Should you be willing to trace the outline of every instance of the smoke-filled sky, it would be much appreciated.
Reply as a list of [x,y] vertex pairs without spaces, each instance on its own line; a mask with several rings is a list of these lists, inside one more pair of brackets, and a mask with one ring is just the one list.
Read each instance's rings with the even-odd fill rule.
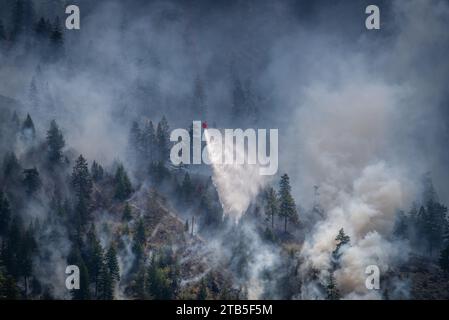
[[[208,112],[206,118],[222,126],[233,127],[228,115],[232,104],[231,77],[235,74],[253,89],[261,115],[259,126],[280,128],[280,154],[281,170],[291,174],[295,183],[294,193],[304,201],[310,198],[314,184],[320,185],[329,179],[338,183],[353,179],[368,164],[383,160],[415,176],[431,171],[441,198],[447,199],[448,162],[447,141],[448,66],[445,62],[448,51],[448,1],[377,1],[381,11],[381,29],[368,31],[364,27],[366,1],[254,1],[139,1],[78,1],[81,11],[81,31],[66,31],[66,54],[71,62],[70,69],[61,71],[57,65],[45,66],[43,73],[54,103],[63,106],[62,118],[73,146],[101,159],[121,157],[130,120],[141,115],[154,119],[166,113],[172,126],[187,126],[192,117],[187,110],[192,94],[193,80],[199,76],[204,82]],[[20,63],[20,51],[13,66],[2,64],[0,94],[25,101],[29,88],[22,86],[36,74],[35,61]],[[36,5],[37,14],[52,16],[58,13],[56,2],[52,6]],[[79,121],[72,122],[74,114]]]

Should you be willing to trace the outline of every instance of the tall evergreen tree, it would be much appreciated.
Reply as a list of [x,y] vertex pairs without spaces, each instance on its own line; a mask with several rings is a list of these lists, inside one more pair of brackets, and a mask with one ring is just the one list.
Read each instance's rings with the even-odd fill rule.
[[128,222],[132,220],[132,210],[128,202],[125,205],[122,216],[122,220]]
[[63,31],[62,33],[61,23],[59,17],[57,16],[54,21],[52,27],[52,29],[50,37],[51,42],[57,55],[60,54],[60,50],[62,49],[64,42]]
[[90,282],[94,283],[95,291],[95,297],[99,298],[98,297],[100,282],[100,277],[104,271],[104,252],[102,247],[97,237],[94,225],[92,225],[88,233],[87,238],[87,250],[88,248],[87,257],[87,262],[88,272],[90,276]]
[[82,198],[89,201],[92,188],[92,180],[89,171],[87,161],[81,154],[77,159],[73,169],[72,174],[71,181],[77,197],[80,199]]
[[27,193],[31,195],[32,194],[36,192],[40,188],[42,184],[39,173],[36,167],[30,169],[26,169],[23,171],[24,175],[23,183],[25,187]]
[[272,231],[274,228],[274,220],[279,211],[279,203],[278,198],[276,192],[273,188],[270,187],[267,191],[266,194],[266,198],[265,213],[269,221],[271,221],[271,225]]
[[28,113],[27,116],[25,120],[22,125],[22,129],[21,131],[22,137],[26,142],[30,142],[34,140],[36,135],[36,132],[35,127],[30,115]]
[[440,254],[439,260],[439,264],[442,270],[447,274],[449,274],[449,241],[446,241],[445,247],[443,249]]
[[11,153],[6,153],[5,157],[4,157],[2,169],[3,177],[9,181],[7,182],[11,182],[11,180],[13,180],[18,177],[21,171],[21,167],[17,158],[14,152],[9,152]]
[[141,138],[142,140],[142,147],[145,158],[145,159],[150,161],[151,163],[154,159],[154,152],[156,145],[156,135],[154,127],[152,121],[148,121],[145,125],[144,129],[143,129]]
[[120,200],[124,200],[128,198],[131,194],[133,190],[132,187],[130,180],[122,164],[119,164],[116,170],[115,177],[115,198],[119,199]]
[[131,148],[135,154],[133,155],[137,156],[141,156],[143,152],[142,144],[142,132],[139,125],[137,121],[133,121],[132,124],[130,131],[129,139],[129,143]]
[[158,149],[159,160],[163,162],[167,161],[169,158],[169,150],[170,142],[169,138],[170,136],[169,129],[169,125],[164,115],[161,120],[158,124],[156,132],[156,136]]
[[326,287],[327,299],[328,300],[339,300],[340,298],[340,294],[336,284],[336,282],[332,271],[329,276],[328,282]]
[[114,298],[114,288],[113,290],[114,283],[113,278],[111,274],[105,261],[101,263],[100,269],[98,277],[98,291],[97,298],[101,300],[113,300]]
[[62,150],[65,145],[65,141],[62,133],[57,124],[55,120],[51,120],[50,127],[47,133],[48,156],[51,163],[60,163],[62,156]]
[[91,166],[91,172],[92,180],[96,182],[101,181],[103,178],[104,174],[104,170],[102,166],[95,161],[94,160]]
[[11,37],[14,41],[15,40],[24,33],[25,27],[25,12],[23,0],[16,0],[13,5],[11,19]]
[[111,276],[114,281],[120,281],[120,270],[117,258],[117,255],[116,250],[114,245],[111,245],[108,250],[106,254],[106,264],[108,269]]
[[342,253],[341,252],[341,248],[345,245],[349,245],[350,243],[350,237],[347,235],[345,233],[343,228],[341,228],[336,238],[335,239],[337,242],[335,250],[332,253],[332,257],[336,266],[338,266],[338,262]]
[[291,190],[289,178],[287,174],[284,174],[281,178],[280,184],[279,197],[279,216],[284,218],[284,231],[287,232],[287,222],[290,218],[292,220],[296,218],[297,213],[296,209],[296,205],[292,196],[291,195]]
[[190,179],[190,175],[186,172],[184,178],[182,182],[180,192],[181,190],[181,198],[182,198],[184,202],[188,203],[193,192],[193,185]]
[[11,218],[11,211],[10,204],[8,200],[2,190],[0,190],[0,237],[6,236],[8,229]]

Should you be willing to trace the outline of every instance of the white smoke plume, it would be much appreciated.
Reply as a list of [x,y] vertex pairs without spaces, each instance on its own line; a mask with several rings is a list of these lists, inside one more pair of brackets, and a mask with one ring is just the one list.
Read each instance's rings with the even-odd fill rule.
[[233,145],[224,142],[224,137],[222,141],[215,141],[210,137],[207,129],[203,132],[207,142],[207,151],[213,172],[213,182],[216,187],[223,209],[225,215],[229,216],[234,222],[238,222],[256,196],[267,181],[267,177],[259,174],[259,166],[256,164],[224,164],[220,157],[225,154],[235,154],[241,150],[235,147],[235,140]]

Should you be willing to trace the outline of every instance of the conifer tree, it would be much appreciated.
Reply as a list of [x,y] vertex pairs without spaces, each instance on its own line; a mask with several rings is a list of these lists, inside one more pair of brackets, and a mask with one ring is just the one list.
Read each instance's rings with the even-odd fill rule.
[[36,135],[36,132],[35,127],[30,115],[28,113],[27,116],[25,120],[22,125],[22,129],[21,131],[22,137],[26,142],[30,142],[34,140]]
[[[59,17],[56,17],[52,26],[52,29],[50,37],[51,42],[53,45],[56,51],[60,50],[63,46],[64,42],[63,34]],[[60,52],[56,52],[57,54]]]
[[11,38],[15,41],[24,33],[25,27],[25,12],[23,0],[16,0],[13,5],[11,19]]
[[143,152],[142,144],[142,132],[137,121],[133,121],[132,124],[130,131],[129,139],[129,143],[136,156],[141,156]]
[[328,282],[326,287],[327,299],[328,300],[339,300],[340,298],[340,294],[336,284],[333,272],[331,272],[329,276]]
[[104,272],[103,267],[104,269],[104,252],[102,246],[97,238],[95,228],[93,224],[88,233],[87,238],[88,244],[87,242],[88,252],[88,261],[87,265],[88,269],[88,274],[89,272],[91,282],[93,282],[95,286],[95,297],[98,297],[100,281],[101,272]]
[[449,241],[446,241],[445,247],[443,249],[440,254],[439,260],[439,264],[442,270],[447,274],[449,274]]
[[114,281],[120,281],[120,270],[117,258],[117,255],[116,250],[114,245],[111,245],[108,250],[106,254],[106,264],[109,272],[111,276]]
[[104,170],[102,166],[95,161],[94,160],[91,166],[91,172],[92,180],[96,182],[101,181],[103,178],[104,174]]
[[279,197],[279,216],[284,218],[284,232],[288,231],[287,230],[287,221],[290,219],[295,219],[297,214],[296,209],[296,205],[292,196],[291,195],[291,190],[289,178],[287,174],[284,174],[281,178],[280,184]]
[[145,158],[145,159],[150,161],[150,164],[154,159],[154,152],[156,145],[156,135],[154,127],[152,121],[150,121],[146,123],[142,133],[142,147]]
[[189,202],[190,197],[193,192],[193,187],[192,183],[190,179],[190,175],[187,173],[186,172],[183,181],[181,185],[181,195],[182,199],[186,202]]
[[92,188],[92,180],[89,171],[87,161],[81,154],[77,159],[73,168],[72,175],[71,180],[72,178],[72,185],[78,198],[78,200],[83,199],[89,201]]
[[113,290],[114,283],[113,278],[110,272],[106,263],[107,262],[102,262],[100,266],[100,268],[98,276],[98,291],[97,298],[101,300],[113,300],[114,296],[114,288]]
[[337,242],[335,250],[332,252],[332,256],[334,260],[334,261],[338,266],[338,261],[342,253],[340,252],[341,248],[345,245],[349,245],[350,243],[350,237],[347,235],[345,233],[343,228],[341,228],[336,238],[335,239]]
[[3,177],[8,180],[13,180],[18,177],[21,171],[21,167],[17,158],[14,152],[9,152],[11,153],[6,153],[5,157],[4,157],[2,170],[3,172]]
[[50,127],[47,133],[48,156],[51,163],[60,163],[62,156],[62,150],[65,145],[65,141],[62,133],[57,124],[55,120],[51,120]]
[[34,193],[38,190],[39,190],[42,184],[39,173],[36,167],[30,169],[26,169],[23,171],[24,175],[23,183],[25,187],[26,192],[30,195]]
[[123,213],[122,216],[122,220],[128,222],[132,220],[132,210],[128,202],[127,202],[124,207]]
[[170,144],[169,136],[170,136],[168,123],[164,115],[161,120],[158,124],[156,132],[156,137],[158,149],[159,161],[163,162],[167,161],[169,157],[169,142]]
[[11,211],[10,204],[8,200],[2,190],[0,190],[0,237],[6,236],[8,229],[11,218]]
[[115,198],[119,200],[124,200],[128,198],[131,194],[133,190],[132,187],[130,180],[122,164],[119,164],[116,170],[115,177]]
[[278,213],[279,209],[279,203],[276,192],[273,188],[270,187],[267,191],[266,194],[266,198],[265,213],[266,215],[268,220],[271,221],[271,227],[273,231],[274,229],[274,221],[275,217]]

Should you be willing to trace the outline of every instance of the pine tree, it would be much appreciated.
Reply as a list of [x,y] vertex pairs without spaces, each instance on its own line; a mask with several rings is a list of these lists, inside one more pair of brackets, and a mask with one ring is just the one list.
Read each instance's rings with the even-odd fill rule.
[[128,222],[132,220],[132,210],[128,202],[125,205],[122,216],[122,220]]
[[3,177],[8,180],[13,180],[18,177],[21,171],[21,167],[17,158],[14,152],[9,152],[11,153],[6,153],[5,157],[4,157],[2,169],[3,173]]
[[281,178],[280,184],[279,197],[279,216],[284,218],[284,232],[287,232],[287,221],[290,219],[295,219],[297,214],[296,209],[296,205],[292,196],[291,195],[291,189],[288,175],[284,174]]
[[38,89],[37,88],[37,81],[35,77],[33,76],[31,81],[28,94],[28,98],[30,106],[32,109],[33,110],[38,110],[40,105]]
[[32,0],[21,0],[23,1],[23,5],[24,21],[23,20],[25,31],[29,33],[33,28],[35,20],[35,12],[34,5]]
[[20,36],[24,33],[25,25],[25,17],[23,0],[16,0],[14,4],[12,9],[11,24],[11,38],[15,41]]
[[62,156],[62,150],[65,145],[65,141],[62,133],[57,124],[55,120],[51,120],[50,127],[47,133],[48,156],[51,163],[60,163]]
[[439,264],[442,270],[447,274],[449,274],[449,241],[447,241],[445,246],[443,250],[441,251],[439,259]]
[[338,289],[336,285],[335,279],[332,271],[329,276],[328,283],[326,287],[327,296],[327,300],[339,300],[340,298],[340,294]]
[[98,291],[97,298],[101,300],[113,300],[114,298],[114,292],[113,288],[114,284],[113,278],[110,272],[106,263],[102,262],[100,266],[100,268],[98,276]]
[[190,175],[187,173],[186,172],[181,186],[181,196],[183,200],[187,203],[188,203],[191,195],[193,191],[193,187],[192,183],[190,179]]
[[136,230],[135,237],[135,242],[144,247],[146,244],[146,235],[144,223],[142,219],[139,219]]
[[106,264],[108,269],[111,276],[114,281],[120,281],[120,270],[117,258],[117,255],[116,250],[114,245],[111,245],[106,254]]
[[95,297],[98,297],[100,281],[100,276],[104,266],[104,252],[102,246],[97,238],[95,228],[93,224],[88,233],[87,237],[88,257],[87,262],[88,272],[90,276],[90,280],[95,284]]
[[101,181],[103,178],[104,174],[104,170],[102,166],[95,161],[94,160],[91,166],[91,172],[92,180],[96,182]]
[[188,233],[189,231],[189,219],[186,219],[184,227],[184,231]]
[[36,243],[31,229],[28,229],[24,234],[20,242],[21,246],[19,258],[20,272],[24,279],[25,297],[27,297],[28,291],[28,279],[32,276],[33,268],[33,257],[32,257],[34,253],[37,248],[37,244]]
[[279,211],[279,203],[276,192],[273,188],[270,187],[267,191],[266,194],[266,198],[265,213],[267,217],[267,220],[271,221],[271,227],[273,231],[274,229],[274,220]]
[[336,266],[338,266],[338,262],[340,257],[342,253],[340,252],[341,248],[345,245],[349,245],[350,243],[350,237],[347,235],[345,233],[343,228],[341,228],[336,238],[335,239],[337,242],[335,250],[332,253],[332,257]]
[[129,143],[136,156],[141,156],[143,152],[142,141],[142,132],[137,121],[133,121],[132,124],[129,137]]
[[150,161],[151,163],[154,159],[154,158],[153,154],[155,149],[156,143],[156,135],[154,127],[152,121],[150,121],[146,123],[142,133],[142,148],[144,153],[145,159]]
[[131,183],[129,178],[122,164],[119,164],[116,170],[115,177],[115,198],[119,200],[124,200],[128,198],[131,194],[133,191]]
[[52,31],[52,26],[50,22],[43,17],[42,16],[36,24],[34,29],[39,39],[44,40],[44,39],[48,39],[51,37]]
[[87,162],[84,157],[80,155],[77,160],[73,168],[72,175],[71,180],[72,178],[72,185],[79,200],[80,199],[89,200],[92,189],[92,180],[89,171]]
[[[60,51],[63,46],[64,42],[63,34],[59,17],[56,17],[52,26],[52,29],[50,37],[51,42],[54,47],[56,51]],[[56,52],[56,54],[59,54],[59,52]]]
[[34,193],[38,190],[39,190],[42,184],[39,174],[39,173],[36,167],[30,169],[26,169],[23,171],[24,175],[23,183],[25,187],[27,193],[30,195]]
[[2,190],[0,190],[0,236],[5,236],[7,233],[9,225],[11,218],[11,211],[10,204],[8,200]]
[[163,162],[167,161],[169,158],[169,142],[170,144],[169,136],[170,136],[168,123],[164,115],[161,120],[158,124],[156,132],[156,137],[158,149],[159,160]]
[[446,218],[447,212],[447,207],[431,200],[429,200],[426,207],[427,216],[426,223],[426,237],[428,242],[430,257],[435,250],[439,251],[443,244],[444,240],[444,236],[448,229],[448,226]]
[[26,142],[30,142],[34,140],[36,135],[36,132],[34,124],[29,114],[27,114],[27,116],[25,120],[22,125],[21,133],[22,135],[22,139],[26,141]]

